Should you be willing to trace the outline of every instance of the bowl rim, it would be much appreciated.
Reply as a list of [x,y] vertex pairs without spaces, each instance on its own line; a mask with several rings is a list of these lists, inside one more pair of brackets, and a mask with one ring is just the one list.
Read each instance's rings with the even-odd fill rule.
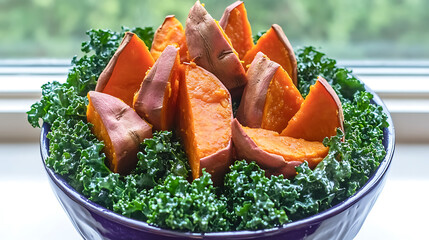
[[385,104],[375,92],[364,84],[366,91],[373,95],[371,102],[382,107],[383,111],[387,116],[388,127],[383,130],[386,155],[368,181],[352,196],[326,210],[305,218],[299,220],[284,224],[278,227],[268,229],[256,230],[249,230],[216,232],[198,233],[190,232],[182,232],[153,226],[143,221],[132,219],[112,211],[96,203],[91,201],[71,187],[63,177],[46,166],[45,161],[49,154],[49,140],[46,136],[50,130],[49,124],[43,123],[40,136],[40,148],[43,165],[50,178],[56,185],[64,193],[71,199],[91,212],[101,215],[109,220],[139,231],[143,231],[168,237],[184,237],[196,239],[200,239],[204,237],[248,237],[268,236],[301,228],[304,226],[315,225],[350,208],[358,201],[364,197],[374,189],[381,180],[388,170],[394,154],[395,146],[395,131],[392,119]]

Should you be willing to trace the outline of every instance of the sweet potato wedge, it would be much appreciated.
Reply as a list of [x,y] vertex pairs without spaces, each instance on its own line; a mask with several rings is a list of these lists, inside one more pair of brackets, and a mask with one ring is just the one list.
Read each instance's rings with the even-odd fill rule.
[[294,84],[297,86],[297,63],[293,49],[288,39],[279,25],[273,24],[271,28],[264,34],[260,38],[257,43],[253,48],[249,50],[243,58],[243,64],[246,68],[252,61],[258,52],[262,52],[266,55],[272,60],[280,64],[287,72],[291,78]]
[[270,83],[280,65],[270,60],[261,52],[256,55],[246,74],[247,75],[248,83],[245,87],[237,113],[237,119],[245,126],[256,128],[260,128],[262,124],[262,118],[265,104],[266,96]]
[[279,133],[286,127],[290,119],[297,113],[301,106],[304,100],[299,91],[296,87],[286,71],[280,66],[279,67],[270,83],[266,96],[262,120],[261,128],[275,131]]
[[175,115],[179,84],[180,72],[180,68],[179,49],[172,45],[167,46],[146,76],[135,98],[133,106],[135,110],[140,116],[148,121],[152,125],[155,130],[172,130]]
[[275,131],[279,133],[286,127],[288,122],[296,113],[304,100],[287,73],[280,65],[270,60],[260,51],[255,57],[250,66],[247,72],[248,83],[245,88],[237,113],[237,119],[245,126],[256,128],[262,128]]
[[244,57],[248,50],[249,50],[254,46],[252,33],[250,24],[247,17],[247,12],[244,5],[243,1],[237,1],[227,7],[224,12],[219,22],[219,24],[225,32],[225,33],[229,38],[233,47],[237,52],[240,59]]
[[336,129],[339,128],[344,131],[343,123],[344,121],[344,117],[341,103],[337,95],[327,81],[321,77],[319,77],[314,85],[310,87],[310,91],[299,110],[289,122],[286,128],[281,133],[281,135],[304,139],[310,141],[322,141],[326,137],[330,137],[336,135]]
[[212,175],[213,183],[218,184],[223,183],[223,178],[232,160],[231,124],[232,118],[232,108],[231,97],[228,91],[222,83],[211,73],[193,63],[184,65],[183,78],[179,90],[179,131],[184,144],[191,168],[193,179],[198,178],[202,173],[203,168]]
[[314,168],[328,153],[329,148],[324,146],[321,142],[312,142],[301,139],[297,139],[289,137],[280,136],[277,132],[258,128],[253,128],[243,127],[235,118],[232,122],[232,137],[237,159],[245,159],[248,161],[254,161],[264,170],[267,176],[283,174],[286,178],[293,178],[296,174],[295,167],[307,161],[310,168]]
[[180,48],[180,61],[185,62],[189,61],[188,50],[186,43],[185,32],[181,23],[176,19],[174,15],[167,15],[163,23],[155,32],[151,47],[150,52],[152,56],[155,61],[159,58],[161,54],[168,45],[174,45]]
[[104,141],[105,146],[103,150],[107,158],[106,164],[113,172],[123,174],[128,174],[131,170],[135,168],[137,161],[137,153],[139,148],[139,144],[146,138],[152,137],[152,130],[149,124],[140,118],[134,110],[118,98],[110,95],[94,91],[90,91],[87,95],[90,103],[87,107],[87,121],[93,124],[92,132],[99,140]]
[[233,48],[228,38],[225,34],[223,30],[219,25],[211,16],[201,4],[198,0],[190,10],[186,23],[185,33],[190,59],[200,66],[212,73],[223,83],[233,96],[241,96],[243,88],[247,81],[245,75],[245,71],[236,52]]
[[127,32],[124,37],[119,47],[111,59],[106,67],[100,75],[96,87],[94,91],[106,93],[121,99],[130,106],[132,106],[134,93],[138,90],[148,69],[155,63],[148,49],[143,41],[138,36],[131,32]]

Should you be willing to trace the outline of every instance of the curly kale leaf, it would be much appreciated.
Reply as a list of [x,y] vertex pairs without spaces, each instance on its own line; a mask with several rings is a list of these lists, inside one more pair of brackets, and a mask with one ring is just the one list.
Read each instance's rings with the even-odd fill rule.
[[266,31],[262,31],[258,32],[255,36],[254,34],[253,39],[254,44],[256,44],[260,38],[260,37],[266,33]]
[[57,173],[66,178],[71,186],[80,192],[89,193],[88,188],[93,187],[92,182],[95,177],[103,177],[111,173],[104,163],[104,154],[101,154],[101,150],[104,146],[103,142],[98,141],[91,132],[87,123],[81,120],[62,118],[57,118],[51,125],[51,130],[47,136],[50,141],[49,150],[50,154],[46,161],[46,165],[51,168]]
[[382,143],[383,137],[383,129],[388,127],[387,116],[384,114],[381,106],[377,106],[371,103],[372,94],[365,92],[360,92],[356,94],[353,103],[344,103],[344,111],[345,121],[344,125],[346,134],[346,144],[348,144],[348,148],[343,150],[344,153],[350,154],[350,162],[353,170],[351,179],[349,182],[351,192],[354,193],[351,187],[355,184],[361,186],[365,183],[376,168],[383,159],[386,153]]
[[147,218],[147,222],[162,227],[167,227],[172,229],[183,230],[194,232],[200,232],[223,231],[227,230],[228,225],[225,218],[226,210],[225,202],[216,195],[210,175],[203,170],[203,175],[196,179],[190,184],[187,180],[182,177],[168,176],[163,185],[159,185],[149,191],[149,196],[147,199],[147,204],[150,214],[146,214]]
[[[344,190],[340,183],[346,180],[350,177],[350,166],[348,161],[338,161],[337,152],[330,151],[328,155],[314,170],[311,170],[306,162],[296,168],[298,174],[292,181],[294,185],[299,186],[299,197],[289,209],[290,210],[289,214],[292,220],[297,220],[315,214],[331,207],[336,196],[340,194],[340,195],[344,196]],[[340,130],[337,135],[331,138],[332,143],[341,144],[342,133]]]
[[224,193],[227,199],[230,215],[230,221],[235,230],[253,230],[270,228],[281,225],[289,221],[286,211],[287,206],[294,202],[298,195],[297,190],[294,186],[291,186],[289,180],[283,178],[283,176],[277,177],[274,176],[270,179],[266,177],[264,171],[259,168],[254,161],[247,164],[245,160],[236,162],[231,168],[231,172],[226,175],[225,180]]
[[182,147],[178,140],[173,138],[172,132],[166,131],[156,132],[153,134],[153,138],[145,139],[143,143],[144,150],[138,153],[138,157],[139,161],[135,170],[132,172],[135,179],[139,186],[149,188],[153,187],[158,184],[162,183],[168,175],[182,176],[186,179],[190,170],[186,155],[182,148]]
[[42,97],[40,101],[32,105],[31,109],[27,112],[28,116],[28,120],[33,127],[39,127],[39,119],[41,119],[45,122],[52,124],[56,119],[61,118],[83,119],[86,115],[86,107],[87,101],[86,97],[81,97],[77,95],[73,87],[65,87],[56,81],[51,83],[47,83],[42,86]]
[[351,71],[344,68],[337,67],[335,60],[327,57],[324,53],[318,51],[313,47],[304,47],[306,48],[301,48],[296,51],[296,55],[298,68],[298,87],[303,97],[307,97],[310,86],[316,82],[318,76],[324,77],[332,86],[342,101],[346,100],[352,100],[354,95],[358,91],[364,91],[364,87],[362,83],[351,74]]
[[190,183],[182,176],[177,176],[173,174],[168,175],[163,183],[158,185],[151,189],[141,191],[137,198],[127,200],[125,199],[120,200],[114,207],[116,211],[128,216],[143,220],[150,224],[161,227],[175,230],[197,232],[202,232],[223,231],[228,230],[228,226],[225,201],[216,195],[216,190],[213,186],[210,175],[203,170],[203,175],[199,178]]

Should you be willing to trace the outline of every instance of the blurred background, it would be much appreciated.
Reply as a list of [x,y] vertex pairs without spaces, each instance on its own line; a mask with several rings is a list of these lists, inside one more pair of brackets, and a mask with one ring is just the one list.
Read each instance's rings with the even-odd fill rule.
[[[339,59],[421,59],[429,57],[429,30],[427,24],[429,20],[429,0],[363,0],[359,1],[345,0],[309,0],[305,1],[283,0],[268,1],[252,0],[245,0],[247,10],[253,33],[267,30],[273,22],[281,25],[293,46],[312,45],[319,47],[330,56]],[[190,7],[194,4],[195,0],[151,0],[147,1],[137,0],[106,0],[102,1],[92,0],[0,0],[0,58],[70,58],[79,53],[80,43],[86,39],[85,32],[91,28],[106,28],[117,30],[122,26],[132,27],[159,26],[167,14],[174,14],[184,24]],[[226,6],[234,1],[228,0],[208,0],[202,1],[215,19],[219,20]]]

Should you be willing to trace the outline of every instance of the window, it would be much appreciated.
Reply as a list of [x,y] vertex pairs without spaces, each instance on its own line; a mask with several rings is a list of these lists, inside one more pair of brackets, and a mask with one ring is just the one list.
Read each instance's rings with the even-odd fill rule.
[[[245,0],[247,10],[254,34],[267,30],[273,22],[281,25],[294,47],[309,45],[314,45],[331,57],[339,60],[339,64],[349,67],[384,99],[392,113],[400,139],[429,140],[429,134],[423,135],[421,129],[429,119],[429,33],[427,29],[429,2],[424,0],[414,0],[340,1],[336,0],[322,1],[294,1],[290,0],[268,1]],[[40,85],[45,82],[54,80],[65,81],[71,57],[79,53],[80,43],[87,39],[84,32],[91,28],[108,28],[117,30],[122,26],[152,26],[157,29],[167,14],[174,14],[184,25],[190,7],[194,4],[195,0],[176,1],[172,0],[144,1],[132,0],[128,1],[108,0],[102,2],[89,0],[63,1],[42,0],[20,1],[7,0],[0,2],[0,70],[0,113],[2,121],[20,125],[21,133],[12,135],[19,139],[35,133],[26,123],[25,114],[30,104],[40,98]],[[214,18],[219,19],[227,5],[234,1],[230,0],[206,1],[205,5]],[[7,126],[0,127],[0,137],[9,138],[11,133]]]

